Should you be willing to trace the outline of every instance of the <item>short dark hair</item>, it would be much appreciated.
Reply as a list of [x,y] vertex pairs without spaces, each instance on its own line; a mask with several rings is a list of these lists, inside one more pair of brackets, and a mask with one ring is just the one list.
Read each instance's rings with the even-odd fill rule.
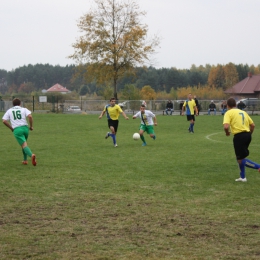
[[145,108],[145,105],[143,104],[140,106]]
[[236,102],[234,98],[229,98],[227,101],[227,105],[231,108],[236,107]]
[[117,98],[113,97],[109,99],[111,100],[109,101],[116,100],[116,99]]
[[20,99],[16,98],[14,99],[13,100],[13,106],[20,106],[21,102]]

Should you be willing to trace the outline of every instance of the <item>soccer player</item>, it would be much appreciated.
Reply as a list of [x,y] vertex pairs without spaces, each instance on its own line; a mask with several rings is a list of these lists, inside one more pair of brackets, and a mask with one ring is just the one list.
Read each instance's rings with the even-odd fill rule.
[[109,132],[108,131],[105,137],[106,139],[110,136],[111,136],[113,141],[114,147],[116,147],[118,146],[116,142],[116,135],[119,123],[119,120],[118,120],[120,113],[123,115],[126,120],[128,120],[129,119],[123,111],[120,106],[116,104],[116,100],[115,98],[111,98],[110,100],[110,104],[106,105],[104,108],[104,109],[99,117],[100,120],[106,112],[108,122],[108,126],[111,131],[111,133]]
[[146,132],[150,135],[151,138],[156,139],[156,134],[155,136],[153,125],[157,126],[157,120],[155,114],[153,114],[150,110],[146,110],[145,107],[146,106],[142,104],[140,108],[140,111],[136,113],[133,117],[133,119],[136,119],[138,116],[141,120],[141,123],[139,129],[139,131],[140,137],[143,142],[142,146],[146,146],[147,145],[143,134]]
[[227,107],[228,111],[225,113],[223,121],[224,130],[226,134],[226,136],[230,136],[230,129],[234,136],[233,139],[233,144],[237,161],[240,169],[240,177],[234,181],[244,182],[248,181],[247,180],[245,174],[245,166],[251,168],[260,170],[260,165],[245,158],[250,154],[248,148],[251,141],[251,136],[254,130],[255,126],[254,122],[247,113],[237,108],[235,99],[229,98],[227,101]]
[[184,115],[184,110],[186,110],[187,120],[188,121],[190,121],[190,125],[188,129],[189,133],[194,133],[194,129],[195,119],[194,112],[195,112],[197,117],[198,113],[198,112],[196,104],[194,100],[192,97],[191,93],[188,94],[188,98],[184,103],[182,109],[182,115]]
[[[27,157],[27,156],[31,157],[32,165],[36,166],[37,163],[35,154],[33,154],[27,144],[27,140],[29,135],[29,128],[32,132],[33,128],[33,119],[30,111],[26,108],[20,107],[21,103],[20,99],[16,98],[13,101],[13,107],[8,110],[7,110],[2,119],[4,124],[12,131],[14,136],[20,145],[21,145],[23,154],[23,159],[22,164],[26,165],[28,164]],[[28,117],[30,126],[28,129],[27,116]]]

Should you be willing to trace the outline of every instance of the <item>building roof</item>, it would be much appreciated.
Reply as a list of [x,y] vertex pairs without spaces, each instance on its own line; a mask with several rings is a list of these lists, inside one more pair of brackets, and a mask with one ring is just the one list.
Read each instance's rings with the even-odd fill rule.
[[69,92],[69,90],[57,83],[58,84],[53,85],[51,88],[47,89],[47,92]]
[[234,85],[234,86],[230,88],[225,91],[226,94],[256,94],[256,92],[260,92],[260,74],[256,75],[252,75],[251,73],[248,73],[248,77]]

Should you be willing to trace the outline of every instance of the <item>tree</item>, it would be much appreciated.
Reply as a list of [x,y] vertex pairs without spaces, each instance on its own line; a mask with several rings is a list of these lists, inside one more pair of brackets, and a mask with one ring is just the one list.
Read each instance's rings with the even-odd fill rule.
[[94,0],[97,9],[91,9],[88,13],[81,17],[78,26],[83,34],[73,46],[75,51],[70,57],[79,64],[79,68],[84,74],[85,79],[90,82],[95,80],[99,83],[112,83],[114,90],[114,96],[117,100],[117,84],[119,79],[127,73],[132,74],[136,65],[143,64],[149,60],[149,55],[153,54],[156,46],[160,43],[157,35],[148,42],[147,37],[148,28],[147,25],[143,25],[139,19],[147,13],[139,11],[139,7],[134,1],[104,0]]
[[79,95],[82,96],[86,95],[89,91],[88,87],[86,85],[82,85],[79,92]]
[[135,100],[139,100],[141,98],[140,94],[140,90],[133,84],[126,84],[123,90],[122,91],[122,98],[128,100],[128,99]]
[[208,84],[213,87],[219,88],[223,88],[225,85],[225,77],[224,70],[222,65],[218,64],[215,68],[215,66],[212,66],[212,68],[210,70],[208,78]]
[[239,77],[236,67],[233,63],[230,62],[230,63],[224,66],[225,82],[225,89],[229,88],[236,84],[238,81],[239,83]]
[[156,92],[154,91],[155,90],[150,87],[152,86],[147,85],[143,87],[140,92],[143,99],[148,100],[152,100],[156,99]]
[[113,89],[111,86],[103,85],[102,85],[100,89],[98,94],[104,97],[105,100],[108,100],[112,97]]
[[26,83],[22,83],[19,88],[18,91],[18,93],[22,92],[27,93],[27,94],[32,92],[35,88],[34,84],[32,82],[28,82]]

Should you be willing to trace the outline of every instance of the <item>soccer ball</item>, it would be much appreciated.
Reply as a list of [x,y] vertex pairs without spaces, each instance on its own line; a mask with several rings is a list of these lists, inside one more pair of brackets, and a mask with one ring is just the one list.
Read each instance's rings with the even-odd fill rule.
[[136,140],[138,140],[140,137],[139,133],[134,133],[133,135],[133,139]]

